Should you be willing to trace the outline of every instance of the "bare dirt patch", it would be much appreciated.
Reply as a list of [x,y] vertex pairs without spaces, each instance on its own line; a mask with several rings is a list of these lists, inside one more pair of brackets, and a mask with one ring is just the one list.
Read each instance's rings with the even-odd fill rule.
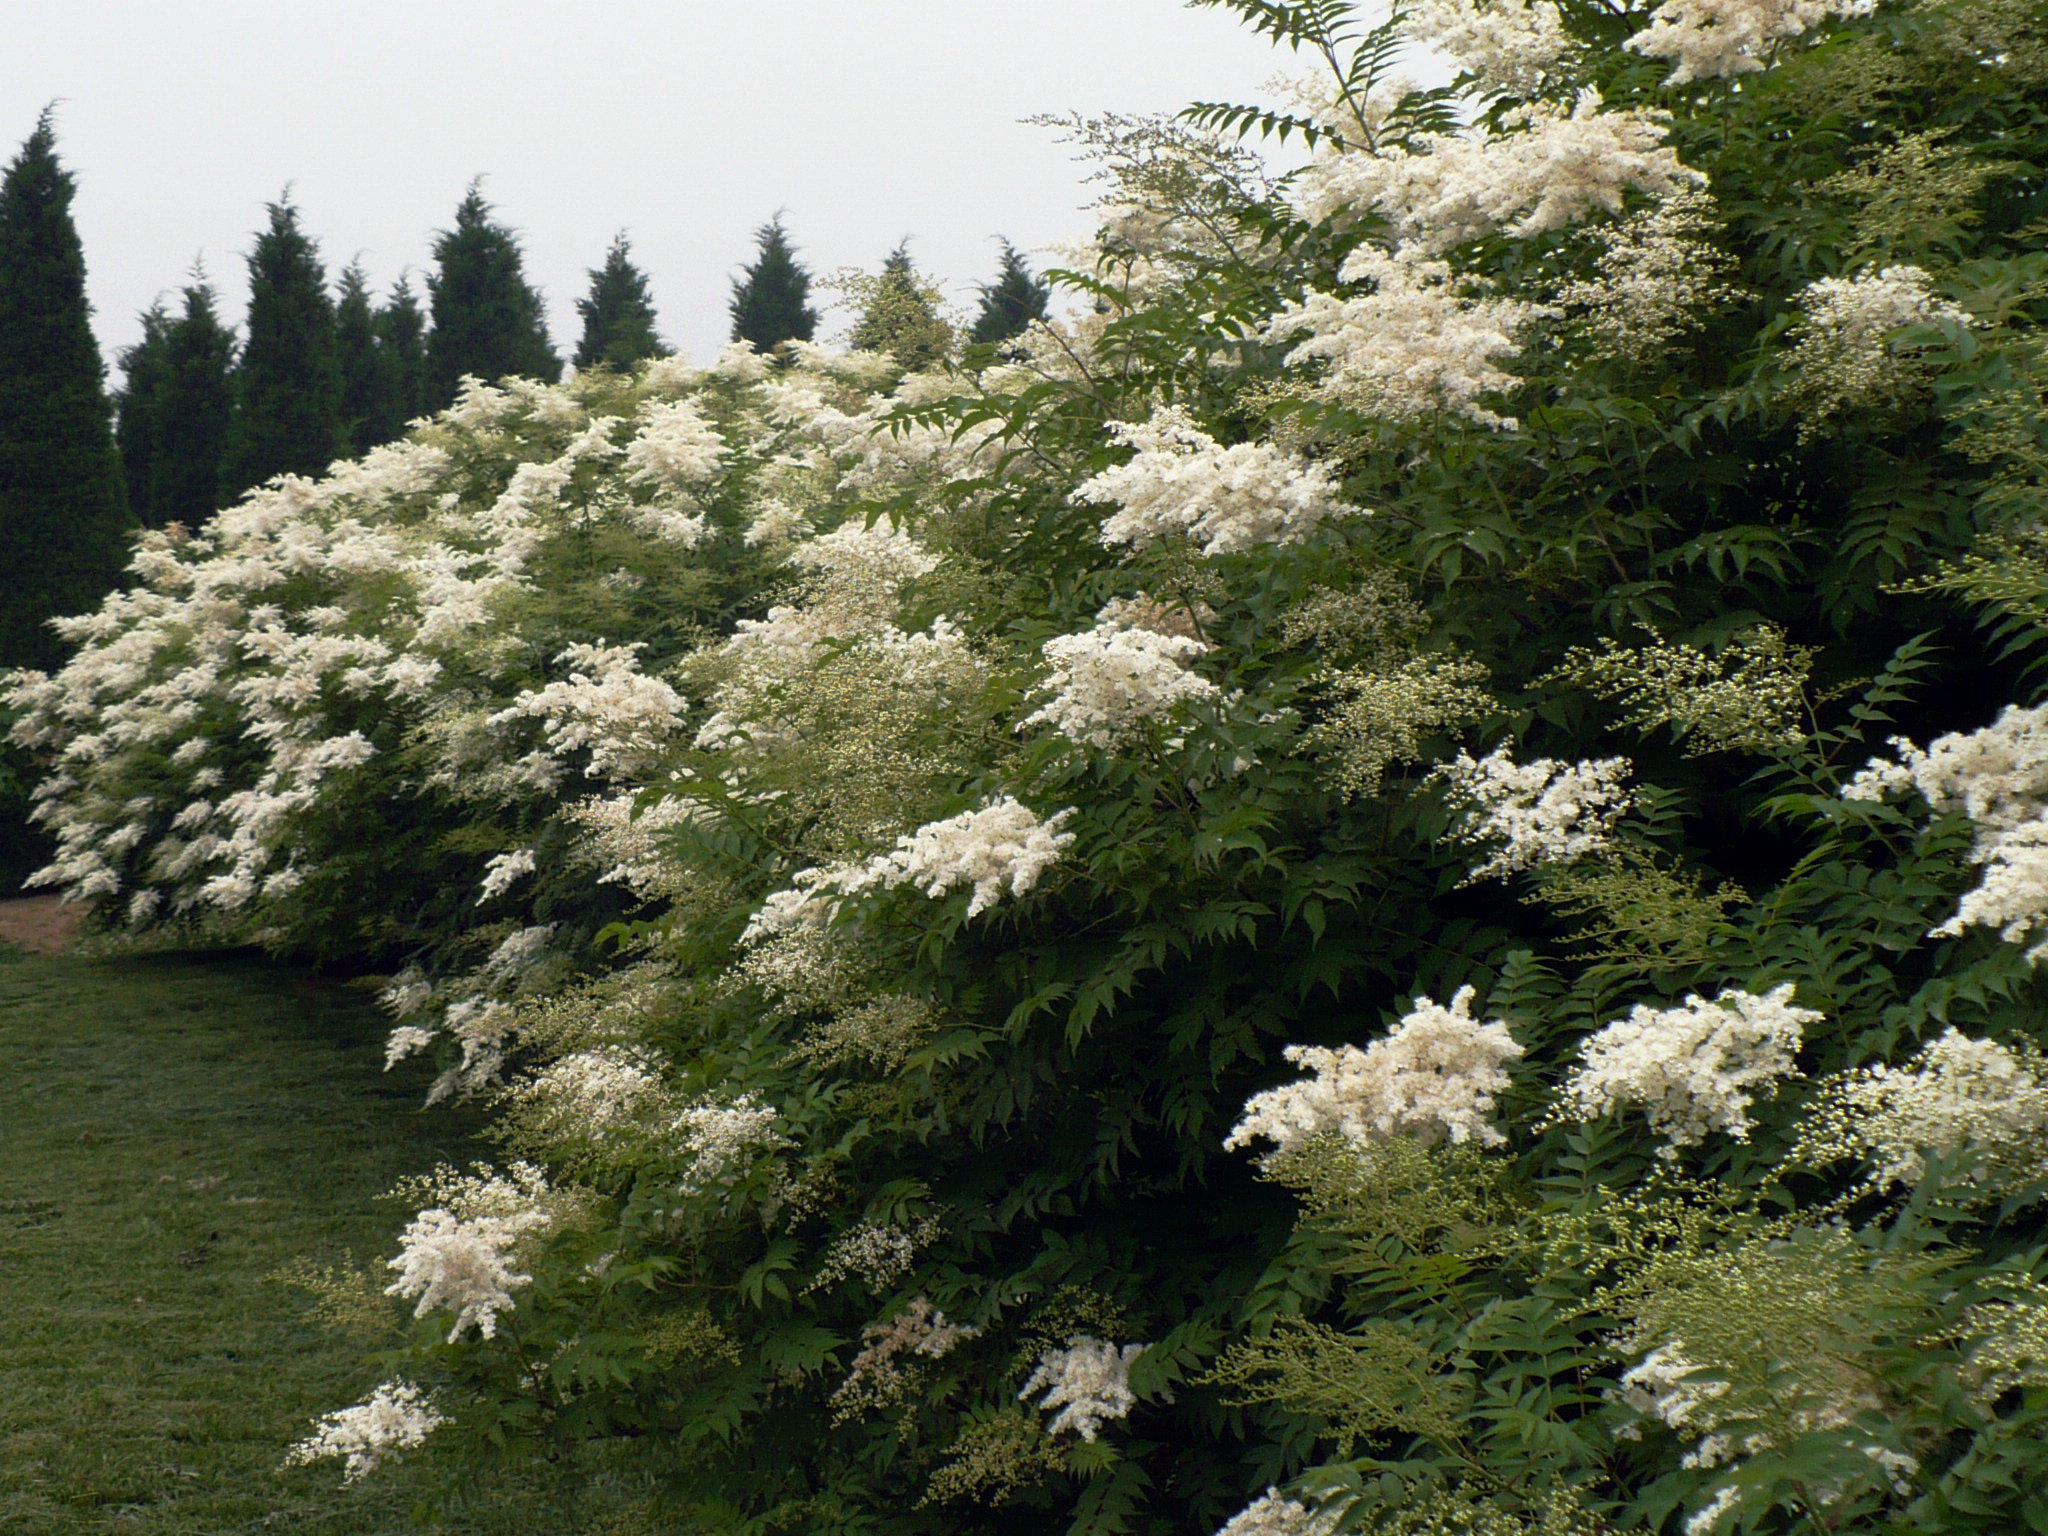
[[36,954],[55,954],[63,952],[69,945],[86,913],[82,904],[65,904],[55,895],[0,900],[0,945],[11,945]]

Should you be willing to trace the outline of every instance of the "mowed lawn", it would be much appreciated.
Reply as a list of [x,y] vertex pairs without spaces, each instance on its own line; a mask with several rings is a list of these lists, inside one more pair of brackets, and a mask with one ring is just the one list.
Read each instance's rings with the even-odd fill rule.
[[[374,1342],[308,1321],[309,1295],[271,1277],[298,1262],[378,1264],[410,1213],[376,1197],[406,1173],[481,1157],[473,1115],[420,1109],[424,1071],[382,1072],[383,1020],[362,996],[247,955],[50,958],[0,946],[0,1432],[0,1531],[13,1536],[108,1531],[194,1535],[276,1530],[353,1536],[417,1529],[414,1516],[440,1480],[429,1459],[382,1471],[344,1490],[338,1462],[280,1473],[281,1456],[318,1413],[356,1401],[379,1379]],[[610,1523],[593,1511],[499,1474],[486,1492],[448,1511],[444,1530],[561,1536]]]

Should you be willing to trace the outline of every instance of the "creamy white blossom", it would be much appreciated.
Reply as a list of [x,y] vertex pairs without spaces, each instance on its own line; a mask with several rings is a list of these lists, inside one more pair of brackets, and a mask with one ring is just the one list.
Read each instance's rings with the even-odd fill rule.
[[1041,652],[1053,665],[1040,687],[1052,697],[1020,723],[1019,730],[1045,723],[1074,742],[1108,750],[1140,723],[1165,718],[1182,702],[1218,697],[1218,686],[1188,670],[1186,663],[1211,649],[1203,642],[1146,628],[1105,621],[1084,632],[1056,638],[1043,644]]
[[[1953,917],[1931,931],[1933,936],[1959,936],[1970,927],[1996,927],[2007,942],[2024,942],[2048,925],[2048,706],[2025,709],[2009,705],[1993,724],[1977,731],[1940,736],[1924,752],[1903,736],[1892,738],[1896,759],[1873,759],[1842,793],[1846,800],[1874,802],[1915,789],[1937,814],[1962,813],[1975,827],[1972,861],[1986,867],[1978,886],[1963,896]],[[2048,956],[2048,935],[2026,952],[2033,964]]]
[[1629,193],[1662,198],[1702,185],[1706,178],[1681,163],[1666,143],[1667,116],[1639,108],[1606,110],[1597,91],[1588,87],[1569,109],[1546,101],[1530,103],[1504,114],[1499,132],[1478,128],[1451,134],[1425,136],[1413,147],[1355,151],[1320,160],[1296,182],[1295,199],[1307,218],[1325,220],[1341,209],[1377,211],[1391,223],[1402,255],[1434,256],[1495,231],[1525,238],[1562,228],[1597,212],[1619,214]]
[[1282,1155],[1315,1135],[1333,1131],[1355,1142],[1385,1141],[1408,1135],[1428,1144],[1475,1141],[1493,1147],[1507,1140],[1488,1120],[1497,1096],[1510,1082],[1503,1065],[1525,1052],[1502,1021],[1479,1022],[1470,1013],[1476,990],[1468,985],[1456,994],[1447,1008],[1422,995],[1391,1031],[1364,1049],[1288,1045],[1282,1055],[1314,1076],[1259,1093],[1245,1103],[1243,1115],[1224,1143],[1228,1151],[1265,1137]]
[[1100,536],[1105,545],[1147,546],[1171,535],[1183,535],[1198,543],[1206,556],[1236,553],[1274,543],[1296,543],[1308,537],[1325,519],[1357,512],[1339,500],[1327,467],[1268,443],[1246,443],[1223,447],[1178,407],[1161,406],[1143,423],[1113,423],[1109,429],[1115,440],[1136,450],[1130,460],[1088,479],[1071,494],[1074,501],[1116,505],[1120,509],[1104,521]]
[[874,888],[893,889],[909,883],[934,900],[964,885],[973,887],[966,915],[974,918],[1007,894],[1022,898],[1075,840],[1075,834],[1058,830],[1074,812],[1066,809],[1044,820],[1007,794],[978,809],[928,824],[898,839],[896,849],[862,863],[799,871],[793,887],[769,896],[740,940],[744,946],[769,935],[827,921],[838,900]]
[[1565,864],[1607,848],[1612,827],[1634,802],[1622,782],[1632,767],[1626,758],[1614,758],[1569,764],[1542,757],[1519,765],[1511,758],[1511,744],[1504,744],[1482,760],[1463,753],[1439,770],[1448,803],[1464,812],[1455,834],[1461,841],[1479,846],[1496,845],[1493,853],[1471,871],[1470,880],[1504,877],[1546,865]]
[[1720,1131],[1739,1141],[1747,1140],[1751,1124],[1747,1112],[1756,1094],[1774,1092],[1777,1080],[1797,1073],[1796,1056],[1806,1027],[1824,1015],[1792,1004],[1793,984],[1786,983],[1760,996],[1738,989],[1723,990],[1712,1003],[1694,994],[1678,1008],[1657,1009],[1638,1003],[1627,1016],[1605,1026],[1581,1044],[1579,1065],[1560,1088],[1560,1113],[1590,1120],[1630,1106],[1642,1106],[1651,1128],[1666,1137],[1660,1156],[1675,1156],[1676,1148],[1700,1144],[1710,1132]]
[[1545,311],[1527,302],[1490,296],[1476,280],[1463,278],[1440,260],[1398,260],[1370,246],[1361,246],[1339,272],[1346,282],[1371,285],[1370,292],[1340,297],[1313,289],[1285,306],[1266,324],[1265,337],[1279,344],[1298,339],[1285,360],[1291,365],[1321,365],[1315,393],[1364,414],[1390,421],[1416,421],[1450,412],[1489,427],[1512,427],[1515,422],[1481,403],[1482,396],[1512,389],[1518,381],[1499,364],[1520,349],[1519,330]]
[[1776,45],[1804,34],[1830,16],[1857,14],[1869,9],[1869,0],[1665,0],[1651,14],[1651,26],[1628,37],[1625,46],[1647,57],[1671,60],[1675,67],[1664,83],[1673,87],[1697,80],[1737,76],[1766,69]]
[[1485,90],[1526,93],[1537,87],[1572,47],[1558,7],[1550,0],[1421,0],[1407,13],[1405,29],[1409,37],[1451,58]]
[[558,759],[577,751],[588,751],[587,773],[593,776],[634,773],[645,766],[679,727],[684,702],[669,684],[639,672],[636,659],[640,644],[611,647],[582,644],[569,647],[556,658],[557,664],[571,668],[567,678],[521,694],[510,706],[489,717],[494,726],[529,717],[544,720],[548,748]]
[[1867,1162],[1877,1185],[1918,1185],[1927,1177],[1927,1158],[1968,1158],[1967,1179],[1995,1189],[2048,1176],[2048,1063],[2027,1044],[2016,1050],[1991,1039],[1972,1039],[1952,1027],[1901,1066],[1878,1064],[1844,1073],[1826,1083],[1805,1116],[1794,1156],[1814,1162],[1853,1156]]
[[1217,1531],[1216,1536],[1333,1536],[1339,1522],[1339,1513],[1317,1511],[1298,1501],[1280,1495],[1270,1487],[1267,1492],[1233,1517]]
[[1900,264],[1846,278],[1822,278],[1810,284],[1794,297],[1802,315],[1787,363],[1795,375],[1794,396],[1811,416],[1824,417],[1848,405],[1889,401],[1917,378],[1920,368],[1899,331],[1938,320],[1968,324],[1967,312],[1934,294],[1931,274],[1917,266]]
[[531,1276],[514,1268],[515,1254],[529,1237],[549,1227],[552,1217],[540,1202],[547,1193],[546,1181],[536,1172],[518,1164],[511,1179],[493,1176],[460,1181],[444,1191],[448,1204],[420,1211],[403,1233],[401,1252],[386,1265],[400,1274],[385,1293],[405,1299],[417,1298],[416,1318],[434,1311],[453,1311],[456,1318],[448,1336],[452,1344],[474,1323],[484,1338],[495,1337],[498,1314],[516,1307],[512,1292],[531,1283]]
[[327,1459],[341,1459],[345,1461],[344,1482],[355,1482],[386,1460],[419,1446],[433,1430],[449,1421],[433,1407],[432,1396],[409,1382],[396,1379],[384,1382],[362,1403],[326,1414],[316,1421],[313,1434],[291,1446],[284,1465],[300,1466]]
[[649,402],[640,407],[638,432],[625,449],[629,482],[671,489],[704,484],[719,474],[726,451],[723,439],[691,399],[668,402]]
[[681,1110],[672,1127],[687,1164],[679,1186],[684,1195],[702,1194],[737,1178],[761,1154],[790,1144],[778,1128],[779,1111],[748,1093],[731,1100],[708,1098]]
[[1144,1344],[1117,1345],[1079,1334],[1069,1339],[1067,1348],[1046,1350],[1018,1396],[1027,1399],[1042,1392],[1038,1405],[1042,1410],[1059,1410],[1046,1428],[1051,1435],[1074,1431],[1086,1442],[1095,1442],[1105,1421],[1125,1418],[1137,1401],[1128,1381],[1130,1365],[1147,1348]]
[[521,879],[533,873],[536,868],[535,852],[529,848],[493,856],[487,863],[477,903],[483,905],[501,895]]

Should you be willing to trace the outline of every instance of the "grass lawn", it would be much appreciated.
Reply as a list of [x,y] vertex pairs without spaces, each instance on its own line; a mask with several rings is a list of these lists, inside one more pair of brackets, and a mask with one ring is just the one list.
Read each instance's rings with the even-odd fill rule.
[[[267,1277],[297,1261],[381,1260],[409,1213],[374,1198],[403,1174],[478,1157],[473,1118],[442,1109],[421,1113],[424,1070],[382,1073],[382,1018],[360,997],[251,956],[35,957],[0,946],[0,1530],[14,1536],[115,1531],[190,1536],[261,1530],[363,1536],[416,1529],[412,1513],[438,1481],[430,1460],[383,1470],[344,1490],[338,1462],[280,1473],[281,1454],[318,1413],[357,1401],[379,1378],[365,1341],[308,1323],[306,1294]],[[568,1536],[591,1527],[564,1496],[502,1480],[448,1515],[444,1531]]]

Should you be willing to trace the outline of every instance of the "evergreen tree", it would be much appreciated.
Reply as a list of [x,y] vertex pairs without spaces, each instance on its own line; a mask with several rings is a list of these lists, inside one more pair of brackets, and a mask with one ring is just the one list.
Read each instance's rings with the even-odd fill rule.
[[162,397],[167,375],[167,334],[172,322],[160,301],[141,314],[142,339],[118,355],[125,382],[113,398],[117,415],[115,434],[129,506],[137,522],[146,527],[154,525],[150,512],[153,477],[153,455],[161,434],[160,421]]
[[779,216],[757,230],[757,255],[754,263],[742,269],[742,277],[733,281],[733,296],[730,303],[733,340],[749,342],[763,354],[789,340],[813,340],[820,316],[808,303],[812,274],[796,259]]
[[579,370],[605,365],[624,371],[649,358],[662,355],[669,351],[657,333],[655,314],[646,277],[629,259],[630,245],[622,231],[613,241],[601,268],[590,271],[591,285],[589,296],[575,303],[584,323],[582,338],[573,360]]
[[213,289],[201,279],[183,290],[183,313],[167,327],[166,375],[157,411],[149,526],[177,523],[196,529],[218,508],[223,461],[230,427],[235,334],[218,320]]
[[134,519],[124,495],[101,357],[91,329],[82,248],[70,211],[76,183],[58,162],[52,116],[47,109],[0,181],[0,573],[0,666],[50,666],[65,649],[45,621],[90,609],[119,580]]
[[385,305],[376,314],[378,358],[388,380],[379,397],[381,408],[388,414],[375,420],[370,429],[378,442],[393,441],[404,433],[407,423],[426,413],[426,319],[407,274],[401,274]]
[[235,410],[229,433],[221,490],[225,502],[280,473],[318,475],[347,450],[342,425],[342,383],[337,354],[335,314],[316,244],[299,227],[297,210],[286,200],[269,205],[270,222],[248,257],[250,284],[247,336],[235,377]]
[[1032,321],[1046,318],[1051,293],[1046,282],[1032,274],[1022,254],[1006,239],[1002,241],[1001,265],[995,282],[980,286],[981,306],[968,337],[975,344],[998,344],[1022,333]]
[[432,249],[439,269],[428,280],[433,328],[426,344],[427,406],[439,410],[454,401],[461,377],[470,374],[490,382],[509,376],[528,376],[552,382],[560,377],[561,364],[547,337],[541,295],[524,279],[521,246],[511,230],[491,220],[492,207],[473,183],[457,210],[454,228],[440,233]]
[[351,263],[341,274],[336,309],[336,339],[341,388],[341,419],[348,452],[358,455],[387,438],[379,435],[379,427],[395,413],[382,398],[393,382],[379,355],[376,323],[365,274],[358,263]]
[[888,353],[906,370],[914,372],[933,366],[951,351],[953,328],[938,312],[938,289],[914,271],[905,240],[886,258],[880,274],[859,284],[854,291],[862,303],[861,314],[849,336],[849,345],[860,350]]

